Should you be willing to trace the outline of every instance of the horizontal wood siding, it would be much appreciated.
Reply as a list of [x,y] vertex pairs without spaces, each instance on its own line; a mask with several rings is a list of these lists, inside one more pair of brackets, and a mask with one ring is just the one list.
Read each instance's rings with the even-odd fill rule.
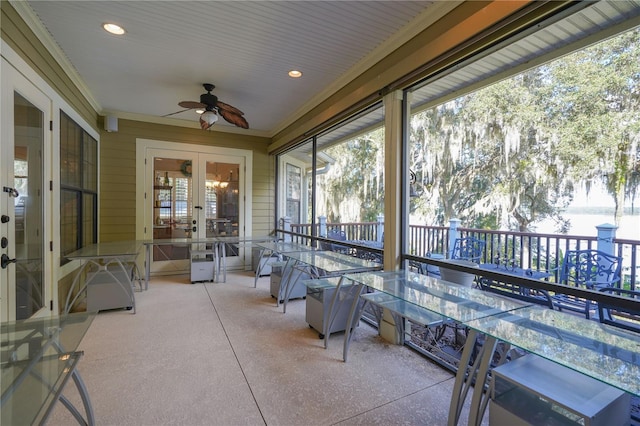
[[261,153],[254,153],[253,199],[252,197],[253,209],[253,229],[252,231],[254,235],[265,235],[270,233],[274,230],[275,204],[275,194],[273,189],[275,186],[275,158],[267,154],[265,145],[265,151]]

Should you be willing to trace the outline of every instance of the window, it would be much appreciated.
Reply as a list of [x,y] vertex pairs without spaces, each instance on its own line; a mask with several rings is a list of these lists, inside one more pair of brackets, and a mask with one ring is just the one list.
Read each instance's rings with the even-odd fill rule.
[[66,262],[64,256],[80,248],[97,242],[97,162],[98,156],[97,141],[93,138],[61,110],[60,127],[60,220],[61,252],[62,263]]
[[284,153],[279,155],[283,168],[278,179],[284,192],[279,211],[279,217],[287,216],[291,218],[292,231],[310,235],[315,226],[318,235],[325,236],[328,230],[345,230],[348,239],[382,241],[382,226],[384,207],[384,110],[380,101],[358,114]]

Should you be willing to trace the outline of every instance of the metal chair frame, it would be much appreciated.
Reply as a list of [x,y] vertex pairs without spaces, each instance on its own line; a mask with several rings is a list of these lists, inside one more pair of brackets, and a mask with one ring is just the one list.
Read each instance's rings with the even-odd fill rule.
[[[561,266],[558,283],[570,286],[579,287],[591,290],[599,290],[610,287],[620,288],[622,258],[597,250],[568,250],[565,255]],[[560,310],[566,310],[583,313],[588,320],[595,309],[590,300],[564,294],[554,294],[553,298],[555,307]]]

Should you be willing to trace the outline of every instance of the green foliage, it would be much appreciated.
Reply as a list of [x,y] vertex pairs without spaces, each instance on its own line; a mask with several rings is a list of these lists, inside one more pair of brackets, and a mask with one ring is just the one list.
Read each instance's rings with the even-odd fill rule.
[[[640,187],[640,31],[636,29],[593,46],[412,116],[409,131],[410,154],[409,167],[416,174],[418,197],[410,199],[411,216],[426,224],[445,225],[455,216],[468,227],[510,229],[531,232],[543,220],[555,221],[558,232],[566,232],[568,225],[561,215],[572,199],[575,187],[589,187],[595,182],[601,181],[615,200],[617,222],[621,218],[624,199],[634,199]],[[384,208],[384,130],[380,128],[326,149],[325,153],[335,160],[330,172],[318,181],[318,190],[329,222],[375,221]]]
[[335,161],[325,180],[318,183],[319,191],[323,193],[326,200],[325,209],[329,223],[346,222],[376,221],[378,214],[384,212],[384,130],[380,128],[366,134],[333,146],[323,151]]
[[601,180],[615,200],[618,222],[621,216],[624,199],[637,195],[640,182],[640,96],[640,31],[634,30],[475,92],[412,116],[410,133],[411,165],[423,190],[424,202],[414,201],[411,206],[413,214],[426,218],[425,222],[443,225],[455,216],[470,226],[480,225],[527,231],[538,222],[548,218],[557,222],[560,233],[568,227],[561,214],[569,203],[576,185],[588,186],[594,181]]

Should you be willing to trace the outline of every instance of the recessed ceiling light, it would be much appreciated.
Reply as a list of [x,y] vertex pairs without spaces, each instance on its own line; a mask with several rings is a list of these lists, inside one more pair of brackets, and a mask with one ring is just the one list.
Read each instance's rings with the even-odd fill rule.
[[122,35],[126,32],[123,28],[116,24],[110,23],[103,23],[103,28],[108,32],[115,35]]
[[302,72],[298,70],[292,70],[288,72],[288,75],[293,78],[298,78],[302,76]]

